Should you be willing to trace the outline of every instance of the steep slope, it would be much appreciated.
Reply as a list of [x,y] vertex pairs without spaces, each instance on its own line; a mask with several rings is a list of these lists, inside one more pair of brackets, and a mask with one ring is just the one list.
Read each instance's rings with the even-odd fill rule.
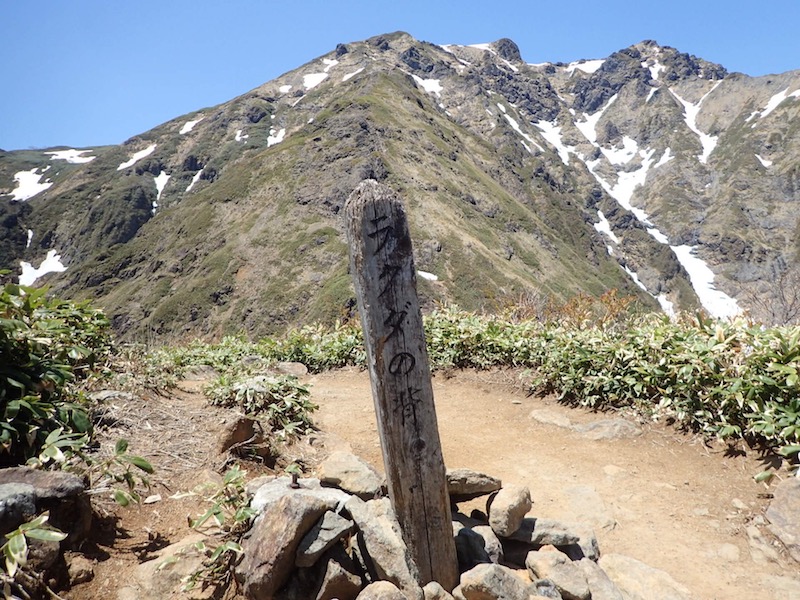
[[478,46],[434,46],[398,32],[343,46],[234,100],[175,119],[120,145],[73,152],[65,148],[0,154],[0,254],[0,266],[19,270],[19,260],[67,267],[47,280],[62,294],[96,297],[109,311],[118,330],[127,336],[273,332],[290,324],[344,316],[353,306],[340,210],[349,193],[364,178],[380,179],[397,190],[407,202],[424,300],[452,300],[467,308],[490,307],[532,288],[560,298],[582,291],[594,294],[618,287],[666,310],[699,306],[724,315],[737,310],[746,294],[766,287],[794,260],[798,245],[797,215],[799,72],[755,80],[647,41],[598,61],[527,66],[511,40]]

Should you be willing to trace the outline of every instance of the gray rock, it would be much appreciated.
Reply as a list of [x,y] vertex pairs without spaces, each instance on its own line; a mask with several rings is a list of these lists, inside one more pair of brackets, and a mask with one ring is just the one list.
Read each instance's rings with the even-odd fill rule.
[[39,514],[49,510],[49,524],[68,535],[62,543],[63,548],[75,547],[85,540],[91,527],[92,517],[92,509],[82,479],[70,473],[34,470],[26,467],[0,469],[0,535],[10,532]]
[[618,523],[606,506],[602,498],[592,486],[584,485],[567,486],[563,491],[566,497],[572,518],[575,522],[583,523],[597,529],[612,531]]
[[538,579],[533,582],[529,588],[530,593],[535,594],[534,598],[546,598],[552,600],[563,600],[563,597],[553,582],[548,579]]
[[399,588],[389,581],[377,581],[366,586],[357,597],[357,600],[407,600],[407,598]]
[[458,529],[455,538],[456,549],[460,570],[465,571],[483,563],[500,563],[503,557],[503,551],[501,543],[489,526],[477,526],[473,528],[464,526],[458,523],[454,523],[454,529]]
[[361,577],[347,569],[336,560],[331,559],[328,562],[326,571],[318,593],[315,600],[354,600],[359,594],[362,588],[363,583]]
[[70,587],[91,581],[94,577],[94,562],[79,553],[71,556],[66,560],[67,564],[67,570]]
[[245,445],[250,447],[260,445],[264,445],[264,440],[262,428],[257,420],[249,417],[242,416],[238,416],[224,424],[220,433],[217,451],[221,454],[227,452],[233,448]]
[[779,576],[762,575],[761,579],[763,589],[768,590],[771,594],[770,598],[791,599],[800,598],[800,578],[795,577]]
[[423,587],[424,600],[454,600],[452,595],[445,590],[438,582],[430,582]]
[[528,543],[532,545],[539,546],[547,545],[560,546],[574,544],[578,543],[580,537],[569,525],[555,520],[538,518],[524,518],[518,530],[509,536],[512,539]]
[[570,560],[566,555],[551,547],[545,547],[547,550],[530,552],[525,560],[532,579],[546,579],[551,580],[565,600],[588,600],[591,596],[589,586],[581,568]]
[[490,498],[488,510],[490,527],[499,537],[508,537],[519,529],[525,515],[531,509],[532,505],[529,489],[525,486],[509,485],[504,487]]
[[214,368],[209,365],[198,365],[192,366],[184,370],[182,379],[186,381],[210,381],[219,377],[219,373]]
[[782,481],[775,487],[774,496],[767,511],[766,516],[770,523],[770,529],[773,533],[784,545],[790,554],[796,561],[800,561],[800,479],[792,477]]
[[573,426],[569,418],[563,414],[554,410],[548,409],[535,409],[530,414],[530,418],[531,418],[543,424],[553,425],[564,428],[569,428]]
[[[137,600],[144,598],[151,600],[159,600],[177,597],[180,593],[184,578],[201,568],[206,557],[204,552],[197,549],[196,544],[204,542],[206,538],[201,534],[193,534],[180,541],[158,551],[156,557],[137,566],[133,571],[130,585],[118,589],[117,596],[118,600]],[[195,593],[186,594],[186,598],[197,598],[202,597],[199,589]]]
[[319,480],[314,478],[304,478],[299,480],[300,488],[294,489],[290,487],[291,477],[284,476],[272,479],[262,484],[255,492],[250,506],[259,512],[265,511],[266,507],[279,501],[288,494],[296,496],[304,496],[318,498],[333,506],[330,507],[338,512],[352,496],[338,489],[322,487]]
[[272,368],[280,374],[292,375],[297,377],[301,377],[308,374],[308,369],[304,364],[297,362],[289,362],[283,361],[275,364]]
[[376,574],[376,579],[391,582],[402,590],[408,597],[422,597],[422,591],[418,584],[419,574],[409,555],[407,547],[403,540],[400,527],[393,512],[388,498],[375,499],[366,502],[353,495],[345,506],[360,531],[366,551],[367,561],[371,562]]
[[319,465],[319,478],[322,486],[335,487],[358,496],[364,500],[368,500],[383,494],[385,488],[384,479],[378,472],[362,459],[348,452],[335,451]]
[[669,574],[663,571],[649,566],[635,559],[620,554],[608,554],[601,557],[598,564],[622,593],[625,600],[691,600],[691,593],[687,588],[673,579]]
[[116,390],[99,390],[88,394],[88,398],[93,402],[102,404],[113,401],[122,401],[129,402],[134,400],[134,396],[132,393]]
[[354,530],[355,526],[354,522],[344,518],[335,513],[328,511],[323,516],[302,539],[297,550],[295,564],[299,567],[308,567],[313,565],[319,557],[339,540]]
[[460,593],[466,600],[529,600],[528,585],[509,568],[495,564],[481,564],[462,574],[459,587]]
[[748,525],[745,530],[748,540],[751,558],[754,562],[759,563],[773,562],[779,565],[780,561],[780,556],[776,549],[775,550],[757,526],[753,525]]
[[583,558],[575,564],[580,568],[589,586],[592,600],[626,600],[619,589],[599,566],[595,561],[587,558]]
[[581,434],[585,438],[593,440],[610,440],[634,437],[641,434],[641,428],[632,422],[622,419],[607,419],[581,425],[574,426],[573,429]]
[[334,507],[335,503],[311,495],[299,494],[288,494],[276,502],[266,506],[243,542],[244,556],[236,569],[237,580],[241,583],[245,596],[253,598],[269,598],[288,580],[294,566],[297,549],[301,540],[319,518],[328,510]]
[[452,502],[460,502],[467,501],[500,490],[502,485],[501,480],[482,473],[468,469],[461,469],[448,469],[446,474],[448,493]]

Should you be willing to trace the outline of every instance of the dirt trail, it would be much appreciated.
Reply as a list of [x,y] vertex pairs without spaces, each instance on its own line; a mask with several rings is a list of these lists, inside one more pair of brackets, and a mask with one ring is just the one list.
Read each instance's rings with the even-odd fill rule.
[[[573,429],[542,423],[530,417],[531,411],[541,409],[577,424],[587,424],[615,416],[562,406],[552,398],[527,397],[514,383],[512,374],[463,372],[451,377],[440,375],[434,378],[434,388],[443,452],[448,468],[468,467],[499,477],[505,482],[528,485],[534,499],[533,516],[587,523],[595,528],[602,553],[623,553],[664,571],[691,590],[698,600],[773,600],[791,597],[800,587],[799,566],[782,555],[779,563],[753,559],[745,527],[759,522],[769,502],[767,490],[751,478],[764,468],[756,453],[729,457],[722,446],[707,447],[701,440],[658,425],[645,426],[641,435],[613,440],[592,440]],[[315,401],[321,406],[315,422],[324,430],[337,435],[359,455],[382,471],[382,461],[367,373],[351,369],[307,377]]]

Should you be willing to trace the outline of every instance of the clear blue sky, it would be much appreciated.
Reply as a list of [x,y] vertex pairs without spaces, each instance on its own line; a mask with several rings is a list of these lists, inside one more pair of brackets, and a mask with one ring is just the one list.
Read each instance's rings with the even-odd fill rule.
[[754,76],[800,69],[800,0],[745,2],[741,0],[669,0],[513,1],[367,0],[191,0],[0,0],[0,148],[7,150],[62,145],[77,147],[120,143],[167,120],[198,109],[226,101],[345,43],[400,29],[429,42],[465,44],[487,42],[506,37],[515,40],[526,62],[551,62],[603,57],[647,38]]

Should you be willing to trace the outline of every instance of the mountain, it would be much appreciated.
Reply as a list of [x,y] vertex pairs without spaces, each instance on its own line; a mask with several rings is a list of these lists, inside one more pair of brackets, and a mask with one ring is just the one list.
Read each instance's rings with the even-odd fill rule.
[[451,300],[464,308],[494,308],[532,292],[562,299],[579,292],[597,295],[613,287],[665,311],[703,309],[722,317],[773,299],[786,272],[796,269],[800,240],[800,70],[755,79],[647,40],[601,59],[527,65],[511,39],[475,46],[433,45],[396,32],[344,45],[229,102],[176,118],[117,146],[0,152],[0,265],[29,281],[39,274],[32,265],[54,272],[41,278],[62,296],[96,298],[123,337],[206,335],[243,331],[256,336],[315,320],[332,320],[352,312],[353,300],[341,207],[361,179],[378,179],[398,191],[407,206],[424,304]]

